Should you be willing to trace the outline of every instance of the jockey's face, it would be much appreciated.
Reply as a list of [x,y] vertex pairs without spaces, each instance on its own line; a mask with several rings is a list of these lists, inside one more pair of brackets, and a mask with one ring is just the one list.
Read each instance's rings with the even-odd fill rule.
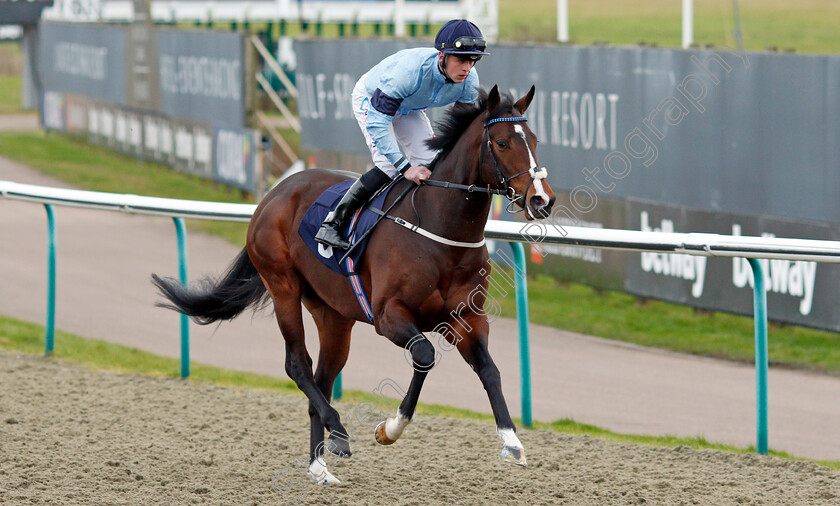
[[444,73],[452,80],[457,83],[463,82],[467,77],[475,64],[474,60],[460,58],[456,55],[449,55],[449,58],[445,58],[443,53],[439,52],[439,61],[442,67],[445,61]]

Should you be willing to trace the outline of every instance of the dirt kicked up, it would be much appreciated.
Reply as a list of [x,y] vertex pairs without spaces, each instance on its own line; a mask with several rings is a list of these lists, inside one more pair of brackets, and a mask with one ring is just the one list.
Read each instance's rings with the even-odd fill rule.
[[[307,457],[309,433],[305,397],[197,384],[187,381],[97,372],[51,359],[0,351],[0,504],[283,504],[296,498],[305,504],[476,504],[499,503],[538,504],[840,504],[840,474],[817,465],[749,454],[741,455],[680,447],[672,449],[613,443],[598,439],[519,429],[518,434],[526,448],[529,468],[518,468],[499,461],[501,444],[492,425],[452,419],[418,416],[397,443],[386,448],[375,444],[372,430],[353,441],[353,457],[329,469],[344,483],[331,487],[310,486],[294,463]],[[355,406],[339,403],[339,410],[345,418]]]

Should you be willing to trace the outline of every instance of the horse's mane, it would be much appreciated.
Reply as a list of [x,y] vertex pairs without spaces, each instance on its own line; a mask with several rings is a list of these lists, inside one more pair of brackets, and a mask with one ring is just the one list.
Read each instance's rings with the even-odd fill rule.
[[[488,93],[482,87],[479,91],[479,99],[473,103],[465,103],[457,102],[450,107],[443,118],[435,123],[435,136],[426,141],[427,147],[439,151],[436,161],[442,159],[448,152],[452,150],[460,137],[467,129],[474,119],[486,109]],[[502,93],[500,105],[487,116],[487,120],[494,119],[506,113],[514,113],[514,99],[510,93]]]

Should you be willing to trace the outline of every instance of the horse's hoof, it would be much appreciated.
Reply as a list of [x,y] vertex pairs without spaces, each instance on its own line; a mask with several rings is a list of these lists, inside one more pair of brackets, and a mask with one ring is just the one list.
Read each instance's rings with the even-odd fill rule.
[[503,446],[501,454],[501,461],[525,467],[527,467],[527,465],[524,448],[516,448],[507,446]]
[[329,443],[326,448],[326,451],[330,454],[337,457],[343,458],[347,458],[351,457],[352,453],[349,443],[345,439],[341,438],[330,438]]
[[385,430],[385,421],[382,421],[376,426],[375,431],[375,438],[377,442],[382,445],[391,445],[396,441],[389,438],[388,437]]
[[338,479],[333,476],[329,471],[324,470],[321,474],[317,474],[310,471],[307,472],[307,477],[314,483],[320,485],[336,485],[341,483]]
[[331,474],[321,458],[313,460],[307,472],[307,478],[314,483],[320,485],[333,485],[340,484],[340,481]]

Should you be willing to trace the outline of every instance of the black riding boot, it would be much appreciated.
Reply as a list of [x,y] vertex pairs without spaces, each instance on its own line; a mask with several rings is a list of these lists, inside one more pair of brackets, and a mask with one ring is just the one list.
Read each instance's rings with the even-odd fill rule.
[[327,215],[315,237],[317,242],[341,249],[347,249],[351,245],[348,241],[341,237],[340,232],[354,212],[391,179],[376,167],[365,174],[351,186],[342,198],[336,208]]

